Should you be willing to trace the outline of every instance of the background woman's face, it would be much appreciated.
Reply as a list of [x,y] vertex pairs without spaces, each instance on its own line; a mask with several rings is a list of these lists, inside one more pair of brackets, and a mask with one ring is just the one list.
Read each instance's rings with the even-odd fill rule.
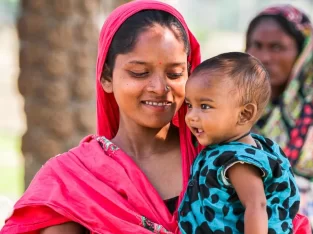
[[286,33],[283,30],[279,24],[275,20],[271,19],[262,19],[251,32],[248,43],[247,53],[251,54],[260,60],[264,65],[268,71],[270,75],[271,80],[271,84],[273,88],[278,87],[284,87],[288,81],[288,79],[298,54],[296,40]]
[[114,95],[120,110],[121,121],[132,121],[140,125],[151,128],[161,128],[169,123],[184,101],[185,93],[185,85],[188,77],[187,60],[187,56],[183,42],[177,38],[171,29],[163,27],[159,25],[154,26],[143,32],[138,36],[136,44],[133,50],[126,54],[121,54],[117,55],[113,72],[112,85]]

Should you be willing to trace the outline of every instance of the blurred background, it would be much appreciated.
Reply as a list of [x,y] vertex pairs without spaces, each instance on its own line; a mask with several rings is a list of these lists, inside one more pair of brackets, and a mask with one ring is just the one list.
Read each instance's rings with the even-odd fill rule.
[[[95,132],[95,106],[94,93],[95,65],[97,49],[97,41],[99,30],[107,14],[120,4],[127,1],[113,0],[0,0],[0,178],[0,196],[4,196],[14,201],[20,196],[36,172],[47,159],[76,145],[86,135]],[[267,6],[279,3],[290,3],[300,8],[313,19],[313,0],[182,0],[163,0],[176,7],[182,13],[191,29],[200,42],[202,49],[202,60],[226,51],[244,51],[244,37],[249,21],[261,10]]]

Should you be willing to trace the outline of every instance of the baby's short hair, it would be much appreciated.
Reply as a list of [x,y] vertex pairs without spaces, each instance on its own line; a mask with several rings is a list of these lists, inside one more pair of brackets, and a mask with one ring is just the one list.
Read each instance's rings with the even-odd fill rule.
[[258,108],[257,119],[261,116],[263,111],[268,103],[271,93],[271,89],[269,75],[267,71],[260,61],[254,57],[248,54],[239,52],[230,52],[228,53],[224,53],[204,61],[197,67],[196,67],[191,76],[197,75],[200,73],[215,72],[219,73],[227,78],[231,79],[235,84],[236,91],[238,91],[241,97],[240,104],[244,105],[248,103],[255,103]]

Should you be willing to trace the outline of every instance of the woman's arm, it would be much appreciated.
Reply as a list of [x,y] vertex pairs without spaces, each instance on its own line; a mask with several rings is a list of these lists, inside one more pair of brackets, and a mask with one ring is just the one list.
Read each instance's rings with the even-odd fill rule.
[[244,234],[268,234],[268,217],[266,209],[267,205],[263,182],[261,178],[260,170],[256,167],[248,164],[237,163],[231,167],[227,170],[228,178],[230,179],[231,183],[236,191],[241,202],[245,208],[244,225]]
[[41,234],[58,234],[62,233],[71,234],[85,234],[87,233],[85,228],[79,224],[74,222],[68,222],[62,224],[49,227],[41,230],[40,233]]

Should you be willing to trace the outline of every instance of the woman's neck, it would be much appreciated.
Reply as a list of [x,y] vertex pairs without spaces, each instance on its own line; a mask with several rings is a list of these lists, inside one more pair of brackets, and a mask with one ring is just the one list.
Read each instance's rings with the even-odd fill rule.
[[281,95],[282,95],[286,88],[287,84],[286,85],[280,86],[272,86],[271,96],[271,100],[273,101],[277,101]]
[[134,158],[139,160],[143,159],[162,155],[162,152],[168,148],[170,144],[174,143],[175,139],[179,142],[179,137],[174,128],[170,123],[160,129],[153,129],[140,126],[134,123],[132,124],[128,122],[126,125],[123,121],[120,121],[119,129],[116,135],[111,141],[115,144],[130,156]]

